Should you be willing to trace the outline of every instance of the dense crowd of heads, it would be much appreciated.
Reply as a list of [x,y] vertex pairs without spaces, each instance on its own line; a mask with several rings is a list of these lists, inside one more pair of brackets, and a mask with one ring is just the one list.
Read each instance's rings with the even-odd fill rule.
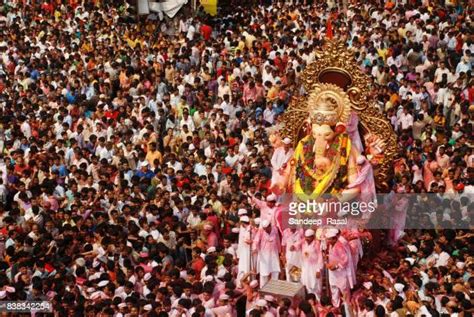
[[[277,3],[244,7],[234,3],[213,19],[200,10],[160,21],[159,15],[137,17],[126,3],[119,1],[36,1],[3,1],[0,11],[0,300],[50,300],[60,316],[244,316],[334,316],[341,313],[326,296],[317,301],[310,294],[296,308],[288,301],[258,295],[258,283],[247,276],[238,281],[236,276],[238,229],[242,209],[252,219],[260,217],[250,197],[267,197],[272,171],[268,128],[277,124],[292,96],[301,88],[300,74],[316,57],[314,51],[324,43],[330,26],[333,37],[346,40],[362,70],[372,78],[371,94],[397,134],[400,152],[394,165],[395,175],[390,189],[397,193],[434,193],[441,201],[447,193],[461,196],[458,219],[471,226],[474,165],[472,124],[474,115],[472,9],[467,1],[389,1],[382,3],[374,1],[347,3]],[[368,255],[361,263],[351,305],[358,316],[472,316],[473,235],[469,230],[407,230],[398,245],[382,245],[384,232],[366,246]],[[433,223],[439,218],[422,209]]]

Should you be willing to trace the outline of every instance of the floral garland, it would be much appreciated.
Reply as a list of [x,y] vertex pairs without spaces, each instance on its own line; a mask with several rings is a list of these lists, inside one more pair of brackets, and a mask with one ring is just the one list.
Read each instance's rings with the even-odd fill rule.
[[[298,159],[296,163],[295,176],[299,181],[302,188],[305,194],[310,195],[312,194],[319,183],[324,177],[328,177],[331,175],[323,175],[323,177],[316,175],[316,174],[313,168],[315,159],[315,155],[313,151],[314,142],[315,142],[314,138],[310,137],[302,144],[302,148],[298,147],[295,154]],[[347,181],[348,144],[349,137],[348,137],[347,133],[337,134],[334,140],[330,143],[329,147],[326,151],[325,156],[333,160],[333,164],[339,160],[339,166],[337,167],[337,171],[332,180],[333,183],[331,193],[338,192],[344,188]]]

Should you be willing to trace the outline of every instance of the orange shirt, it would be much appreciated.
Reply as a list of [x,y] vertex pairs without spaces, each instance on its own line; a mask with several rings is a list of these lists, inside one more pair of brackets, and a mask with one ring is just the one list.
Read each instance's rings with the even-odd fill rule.
[[399,97],[397,93],[395,93],[390,96],[390,101],[392,105],[396,105],[394,104],[396,103],[399,101]]
[[391,1],[388,1],[385,5],[385,9],[387,10],[391,10],[395,5],[395,3]]
[[91,58],[87,64],[87,70],[90,71],[94,69],[96,65],[95,64],[93,60]]

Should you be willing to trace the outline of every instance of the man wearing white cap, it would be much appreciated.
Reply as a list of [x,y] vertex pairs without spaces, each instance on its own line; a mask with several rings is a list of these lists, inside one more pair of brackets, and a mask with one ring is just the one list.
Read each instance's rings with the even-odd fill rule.
[[304,241],[302,241],[301,248],[302,261],[301,262],[301,282],[306,288],[308,293],[315,294],[316,298],[319,300],[321,296],[322,287],[321,272],[323,268],[323,261],[320,243],[320,241],[315,239],[315,231],[311,229],[307,229],[304,234]]
[[280,261],[279,257],[280,247],[280,239],[276,227],[271,226],[270,222],[266,219],[261,221],[261,226],[253,240],[253,246],[254,254],[257,253],[258,255],[257,270],[260,275],[260,285],[263,286],[271,279],[278,279],[278,275],[280,271]]
[[290,270],[294,267],[301,268],[301,246],[303,239],[304,234],[302,228],[298,228],[292,227],[284,230],[282,237],[282,247],[284,251],[286,263],[285,264],[285,269],[286,277],[287,281],[291,281],[290,276]]
[[283,141],[283,146],[278,147],[274,151],[271,159],[272,169],[272,179],[270,188],[275,189],[278,187],[278,184],[282,184],[282,177],[285,177],[286,174],[285,171],[288,165],[288,162],[292,159],[294,152],[292,145],[291,139],[285,138]]
[[251,256],[252,234],[252,226],[250,225],[250,221],[249,217],[245,215],[240,218],[240,222],[241,224],[239,230],[239,237],[237,251],[237,257],[239,261],[238,264],[238,274],[237,281],[240,281],[243,275],[244,275],[251,271]]
[[212,223],[208,222],[203,226],[203,229],[204,235],[207,239],[207,246],[210,247],[217,247],[218,245],[218,238],[216,234],[213,230],[213,226]]
[[276,204],[277,197],[275,194],[271,194],[266,197],[266,202],[258,199],[252,196],[252,202],[260,211],[260,217],[261,221],[268,220],[272,226],[276,226],[281,232],[281,224],[280,226],[281,219],[282,207]]
[[350,252],[339,238],[339,229],[327,229],[325,234],[328,250],[328,257],[326,265],[328,272],[329,284],[331,292],[333,307],[340,307],[340,298],[341,293],[345,301],[349,301],[350,293],[350,262],[349,264],[350,256]]
[[256,301],[256,305],[255,305],[257,309],[263,312],[264,313],[260,316],[269,317],[275,317],[269,310],[269,306],[267,301],[264,299],[260,299]]
[[228,294],[223,294],[219,296],[219,301],[220,305],[216,307],[211,309],[212,313],[217,317],[224,317],[233,315],[232,312],[232,307],[229,302],[230,298]]

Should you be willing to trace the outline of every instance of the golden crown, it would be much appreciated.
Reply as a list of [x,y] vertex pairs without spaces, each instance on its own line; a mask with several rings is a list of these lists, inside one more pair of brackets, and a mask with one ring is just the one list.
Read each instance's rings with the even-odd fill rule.
[[349,118],[351,108],[350,105],[350,101],[346,93],[338,86],[331,84],[322,84],[315,86],[315,87],[307,99],[306,105],[309,116],[309,120],[313,123],[320,124],[318,125],[326,124],[334,127],[339,122],[346,123]]

